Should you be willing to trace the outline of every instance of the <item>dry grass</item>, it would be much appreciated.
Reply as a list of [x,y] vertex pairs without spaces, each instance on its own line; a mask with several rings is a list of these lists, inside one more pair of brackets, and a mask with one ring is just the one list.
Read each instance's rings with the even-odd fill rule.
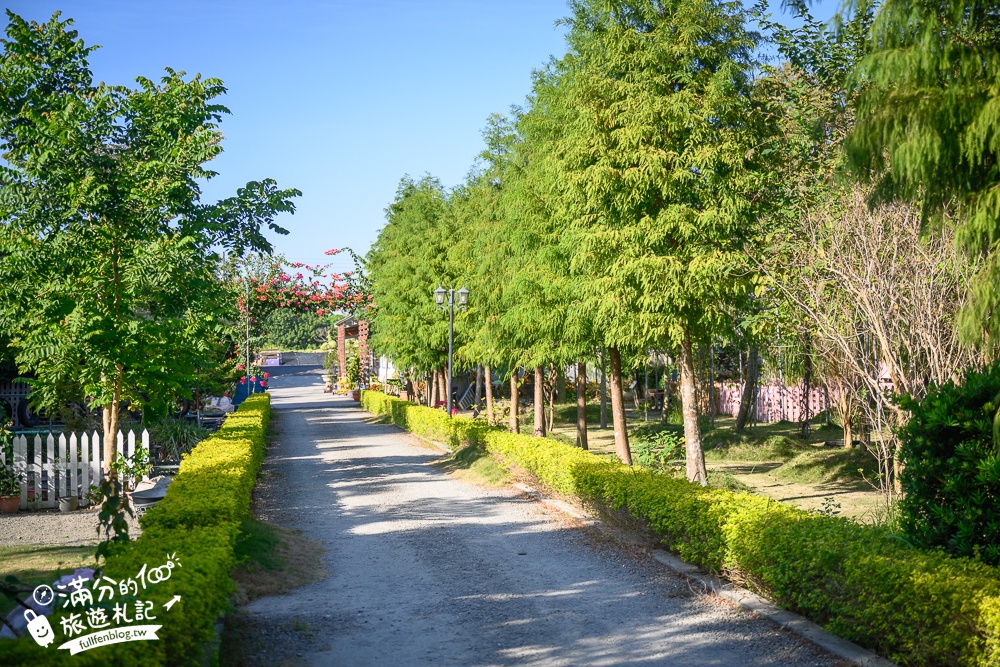
[[471,446],[459,450],[453,454],[433,462],[432,466],[447,473],[458,480],[471,484],[493,488],[505,487],[510,481],[510,477],[503,467],[481,447]]
[[251,519],[244,522],[237,548],[237,557],[243,561],[231,572],[236,588],[232,597],[233,605],[240,606],[258,598],[285,594],[291,590],[326,578],[327,572],[321,558],[325,550],[321,543],[303,536],[300,531]]

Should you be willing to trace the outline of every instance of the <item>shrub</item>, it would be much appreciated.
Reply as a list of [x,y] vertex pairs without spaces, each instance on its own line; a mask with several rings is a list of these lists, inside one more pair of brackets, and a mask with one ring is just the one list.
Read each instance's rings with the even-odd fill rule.
[[[240,523],[249,513],[250,496],[264,452],[264,434],[269,420],[270,400],[268,394],[257,394],[245,400],[216,433],[202,442],[182,460],[180,470],[168,488],[167,496],[141,518],[143,535],[107,559],[103,574],[119,582],[134,576],[145,565],[152,567],[163,564],[171,553],[181,565],[167,581],[139,592],[139,599],[153,601],[159,640],[123,643],[95,648],[73,656],[52,646],[43,649],[28,638],[12,641],[0,641],[0,664],[93,665],[201,665],[205,659],[205,642],[214,637],[214,624],[220,613],[226,609],[233,586],[230,573],[235,564],[234,549]],[[163,604],[180,594],[181,600],[165,611]]]
[[[905,666],[960,665],[983,667],[999,664],[1000,656],[1000,578],[997,569],[973,560],[914,548],[885,529],[859,525],[841,518],[811,514],[760,496],[692,484],[681,478],[627,466],[554,440],[510,433],[497,429],[467,430],[463,436],[484,441],[489,452],[505,463],[528,471],[553,491],[628,510],[633,517],[645,521],[666,545],[688,561],[724,575],[813,620],[841,636],[868,647]],[[403,426],[428,409],[368,392],[361,403]]]
[[361,392],[361,406],[372,414],[389,416],[395,424],[419,436],[447,445],[453,451],[465,445],[484,443],[483,434],[491,428],[485,421],[449,416],[445,411],[426,407],[386,395],[380,392],[367,390]]
[[636,463],[644,467],[657,468],[665,468],[672,461],[684,453],[684,435],[671,430],[663,430],[643,437],[636,438],[633,442],[633,447]]
[[903,529],[912,542],[925,547],[942,547],[954,555],[976,557],[994,565],[1000,564],[1000,457],[993,439],[992,422],[1000,392],[1000,362],[985,372],[968,372],[961,384],[950,383],[931,389],[923,401],[901,398],[901,406],[911,411],[912,416],[900,431],[904,469],[900,480],[905,494],[900,506]]

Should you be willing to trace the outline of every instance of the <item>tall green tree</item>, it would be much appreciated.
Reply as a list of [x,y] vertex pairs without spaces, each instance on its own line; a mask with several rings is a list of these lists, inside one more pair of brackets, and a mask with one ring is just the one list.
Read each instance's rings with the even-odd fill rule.
[[376,308],[373,324],[372,345],[391,357],[397,367],[436,372],[447,365],[448,319],[436,306],[433,291],[440,285],[454,287],[455,273],[449,262],[449,248],[455,237],[453,218],[448,215],[448,195],[439,180],[428,175],[416,181],[407,176],[401,180],[394,201],[386,210],[386,222],[366,258]]
[[746,294],[748,269],[742,248],[757,219],[767,213],[776,185],[769,152],[778,133],[774,111],[754,96],[755,51],[760,37],[747,29],[749,13],[739,2],[580,0],[571,3],[569,53],[561,63],[564,73],[559,85],[570,98],[576,115],[567,120],[560,146],[574,237],[573,268],[583,280],[589,309],[609,351],[617,449],[628,455],[621,395],[622,350],[679,349],[688,479],[705,483],[706,475],[695,403],[693,350],[695,342],[730,326],[732,304]]
[[76,382],[94,405],[103,407],[105,466],[114,460],[118,412],[123,401],[139,404],[171,392],[189,392],[190,370],[216,351],[219,286],[215,273],[218,246],[238,254],[248,250],[270,251],[262,226],[286,234],[273,220],[279,211],[293,211],[294,190],[279,190],[271,180],[250,183],[231,198],[215,203],[202,203],[199,182],[216,175],[203,165],[222,152],[219,122],[228,109],[212,101],[226,91],[221,81],[169,70],[158,83],[140,76],[135,88],[94,83],[87,56],[93,51],[57,13],[46,23],[37,25],[10,12],[0,63],[0,149],[4,162],[0,169],[0,324],[9,332],[20,370],[32,374],[36,401],[57,403],[61,386]]
[[[902,198],[920,204],[925,221],[937,219],[955,199],[964,206],[964,222],[960,235],[972,252],[990,256],[976,281],[973,300],[965,314],[962,326],[970,339],[996,344],[1000,336],[1000,292],[995,288],[1000,275],[1000,94],[1000,11],[994,3],[976,3],[963,0],[885,0],[878,4],[870,35],[871,52],[858,66],[855,79],[865,87],[858,104],[857,122],[848,142],[850,162],[858,175],[876,182],[878,199]],[[869,3],[857,1],[854,6],[862,11]]]

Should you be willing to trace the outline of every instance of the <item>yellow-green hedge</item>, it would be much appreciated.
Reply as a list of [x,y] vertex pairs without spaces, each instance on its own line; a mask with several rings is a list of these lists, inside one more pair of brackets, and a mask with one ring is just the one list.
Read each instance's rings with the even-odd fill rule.
[[390,416],[395,424],[417,435],[446,444],[453,449],[469,444],[482,442],[483,435],[490,427],[483,422],[461,417],[450,417],[444,410],[428,408],[374,391],[365,390],[361,392],[361,406],[373,414]]
[[1000,571],[969,559],[953,558],[941,552],[917,550],[884,529],[856,524],[840,518],[811,514],[757,495],[700,487],[681,479],[628,466],[556,441],[472,425],[471,420],[453,419],[450,425],[444,413],[367,391],[362,404],[377,414],[390,414],[399,425],[418,424],[424,431],[447,435],[442,441],[484,445],[500,461],[526,469],[554,491],[625,509],[656,531],[665,545],[687,560],[719,574],[732,576],[779,604],[812,619],[838,635],[872,649],[904,666],[958,665],[980,667],[1000,665]]
[[[157,633],[160,640],[131,642],[95,648],[71,657],[53,645],[42,649],[29,638],[11,641],[0,640],[0,665],[28,664],[45,665],[146,665],[151,666],[202,665],[207,641],[214,637],[214,625],[220,613],[226,609],[233,586],[230,573],[235,564],[234,547],[240,524],[249,512],[250,496],[264,453],[264,438],[270,415],[270,396],[258,393],[244,401],[237,412],[229,416],[218,431],[195,447],[182,461],[179,472],[169,486],[167,496],[140,519],[144,533],[123,551],[107,558],[104,574],[117,581],[134,577],[144,564],[151,568],[165,563],[168,555],[175,554],[181,568],[175,568],[169,580],[140,591],[137,599],[153,601],[157,619],[148,623],[164,626]],[[182,600],[165,611],[162,604],[179,594]],[[57,627],[58,640],[65,638]]]

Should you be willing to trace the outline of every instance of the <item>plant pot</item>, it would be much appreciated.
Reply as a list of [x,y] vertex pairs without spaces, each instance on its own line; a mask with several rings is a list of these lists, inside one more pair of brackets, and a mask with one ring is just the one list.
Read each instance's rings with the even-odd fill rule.
[[59,508],[60,512],[66,513],[74,511],[78,508],[78,499],[74,496],[59,497]]
[[360,391],[358,390],[354,390],[351,392],[352,400],[359,402],[360,400]]
[[2,496],[0,499],[0,513],[7,514],[12,514],[18,512],[20,497],[18,496]]

